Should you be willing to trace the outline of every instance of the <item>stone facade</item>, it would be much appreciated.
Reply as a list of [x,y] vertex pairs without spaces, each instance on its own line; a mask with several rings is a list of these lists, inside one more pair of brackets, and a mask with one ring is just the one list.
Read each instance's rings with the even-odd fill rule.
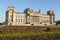
[[15,12],[15,11],[14,7],[10,6],[9,6],[6,12],[6,25],[54,25],[55,23],[55,16],[54,11],[51,10],[46,13],[48,14],[43,14],[39,11],[41,10],[37,11],[33,11],[31,8],[27,8],[23,11],[25,12]]

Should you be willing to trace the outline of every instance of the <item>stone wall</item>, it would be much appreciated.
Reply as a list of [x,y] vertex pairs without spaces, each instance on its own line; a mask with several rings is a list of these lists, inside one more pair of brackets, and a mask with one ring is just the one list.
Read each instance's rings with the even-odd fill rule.
[[52,27],[46,26],[7,26],[2,28],[2,33],[18,33],[27,32],[32,31],[30,32],[35,32],[48,31],[60,31],[60,27],[55,26],[57,27],[50,26]]

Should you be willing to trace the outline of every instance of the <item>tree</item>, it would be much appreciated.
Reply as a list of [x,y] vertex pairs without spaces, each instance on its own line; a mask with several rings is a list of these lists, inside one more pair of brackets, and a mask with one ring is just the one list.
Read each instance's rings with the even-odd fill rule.
[[60,20],[58,20],[57,22],[56,20],[56,25],[60,24]]
[[1,26],[3,24],[1,23],[0,23]]

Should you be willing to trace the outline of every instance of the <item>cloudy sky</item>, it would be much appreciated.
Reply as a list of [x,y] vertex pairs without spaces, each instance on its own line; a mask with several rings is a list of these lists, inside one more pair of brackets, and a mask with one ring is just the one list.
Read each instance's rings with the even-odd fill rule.
[[0,22],[4,22],[5,20],[5,16],[6,18],[5,14],[7,10],[7,7],[10,6],[14,6],[15,7],[15,11],[19,12],[23,12],[24,10],[24,9],[28,8],[32,8],[34,11],[38,11],[40,9],[43,14],[47,14],[47,11],[50,10],[54,10],[56,16],[56,20],[59,20],[60,18],[60,0],[0,0]]

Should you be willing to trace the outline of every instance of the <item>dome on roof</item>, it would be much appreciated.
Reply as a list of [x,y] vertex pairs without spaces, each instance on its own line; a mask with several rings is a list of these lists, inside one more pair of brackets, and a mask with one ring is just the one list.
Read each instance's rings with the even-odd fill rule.
[[55,16],[54,11],[52,10],[48,11],[47,14],[51,16]]
[[30,13],[34,11],[30,8],[26,8],[24,11],[24,13],[30,12]]

